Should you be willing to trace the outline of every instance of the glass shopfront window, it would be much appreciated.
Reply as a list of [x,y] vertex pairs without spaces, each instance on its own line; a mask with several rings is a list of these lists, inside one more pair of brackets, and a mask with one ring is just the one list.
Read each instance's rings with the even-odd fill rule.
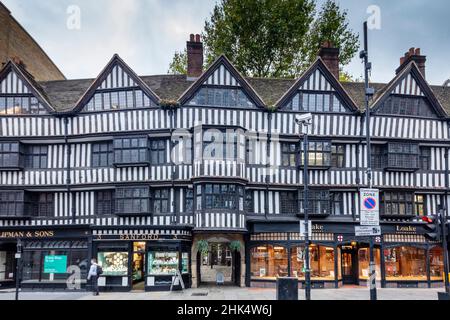
[[103,271],[103,276],[128,276],[128,252],[98,252],[98,264],[102,267]]
[[305,247],[303,246],[300,246],[296,247],[292,247],[291,250],[291,276],[294,277],[305,280],[305,274],[304,270],[305,264]]
[[[359,268],[359,279],[363,280],[367,280],[369,278],[370,270],[370,249],[368,248],[361,248],[358,250]],[[376,278],[377,280],[381,280],[381,253],[380,249],[375,248],[374,251],[375,262]]]
[[444,266],[443,249],[440,247],[432,247],[434,248],[430,249],[429,255],[430,265],[430,277],[432,281],[436,281],[443,280],[444,272]]
[[335,259],[335,255],[334,248],[328,247],[323,246],[311,245],[310,249],[311,269],[311,280],[335,280],[335,264],[334,266]]
[[269,245],[262,245],[251,249],[251,277],[254,279],[275,279],[278,277],[284,277],[288,276],[288,255],[287,250],[285,247]]
[[148,275],[173,275],[177,272],[179,265],[179,252],[167,252],[149,251],[148,254]]
[[391,281],[400,281],[404,280],[406,281],[410,280],[415,281],[422,280],[427,280],[426,255],[426,250],[419,248],[403,246],[385,249],[384,250],[386,280]]

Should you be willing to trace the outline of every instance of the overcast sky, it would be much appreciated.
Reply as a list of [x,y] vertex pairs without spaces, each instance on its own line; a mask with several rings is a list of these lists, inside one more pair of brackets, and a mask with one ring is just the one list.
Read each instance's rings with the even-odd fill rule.
[[[183,49],[189,33],[200,33],[216,1],[212,0],[1,0],[11,11],[14,16],[38,42],[68,78],[87,78],[96,77],[113,55],[117,52],[139,75],[166,74],[174,51]],[[368,17],[367,8],[371,5],[377,5],[381,10],[381,30],[370,30],[370,59],[373,63],[372,82],[386,82],[390,80],[399,64],[399,58],[411,47],[420,47],[423,54],[427,55],[427,78],[431,84],[441,84],[450,77],[450,26],[448,22],[450,14],[450,2],[446,0],[339,0],[341,7],[348,10],[351,28],[362,35],[362,23]],[[70,5],[79,6],[81,14],[81,29],[68,29],[67,24],[68,17],[67,10]],[[361,77],[363,69],[359,57],[344,69],[356,77]]]

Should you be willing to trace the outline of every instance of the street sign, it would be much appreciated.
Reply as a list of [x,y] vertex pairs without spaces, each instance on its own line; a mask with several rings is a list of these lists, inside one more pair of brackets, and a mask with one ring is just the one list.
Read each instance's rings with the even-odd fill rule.
[[360,197],[361,201],[360,208],[360,226],[379,226],[380,222],[379,213],[379,189],[360,189]]
[[368,236],[381,236],[381,227],[379,226],[355,226],[355,236],[361,237]]
[[[301,220],[300,223],[300,236],[306,237],[306,226],[305,221]],[[308,226],[308,234],[311,239],[312,236],[312,221],[309,221]]]

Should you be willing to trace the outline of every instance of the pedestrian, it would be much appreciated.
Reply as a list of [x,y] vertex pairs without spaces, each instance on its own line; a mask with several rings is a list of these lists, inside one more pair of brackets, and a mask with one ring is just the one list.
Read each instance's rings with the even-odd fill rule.
[[103,272],[101,266],[98,265],[96,259],[92,259],[91,261],[91,265],[89,270],[87,280],[89,281],[90,279],[93,293],[93,295],[97,296],[99,295],[98,278]]

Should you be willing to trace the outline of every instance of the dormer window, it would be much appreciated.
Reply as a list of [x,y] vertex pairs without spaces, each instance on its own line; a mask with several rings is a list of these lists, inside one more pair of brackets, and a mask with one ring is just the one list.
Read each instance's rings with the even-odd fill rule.
[[47,111],[41,103],[37,99],[32,96],[23,96],[5,97],[0,96],[0,115],[38,115],[47,114]]
[[432,118],[436,118],[436,114],[433,110],[431,106],[428,102],[424,97],[413,97],[407,96],[391,95],[380,107],[378,111],[379,114],[394,115],[414,116],[421,117]]
[[340,101],[334,93],[328,93],[306,92],[298,92],[294,97],[285,107],[284,109],[289,111],[310,112],[316,113],[317,112],[346,112],[347,110]]
[[189,105],[198,106],[229,107],[254,107],[253,103],[241,89],[237,88],[204,87],[198,91],[188,104]]

